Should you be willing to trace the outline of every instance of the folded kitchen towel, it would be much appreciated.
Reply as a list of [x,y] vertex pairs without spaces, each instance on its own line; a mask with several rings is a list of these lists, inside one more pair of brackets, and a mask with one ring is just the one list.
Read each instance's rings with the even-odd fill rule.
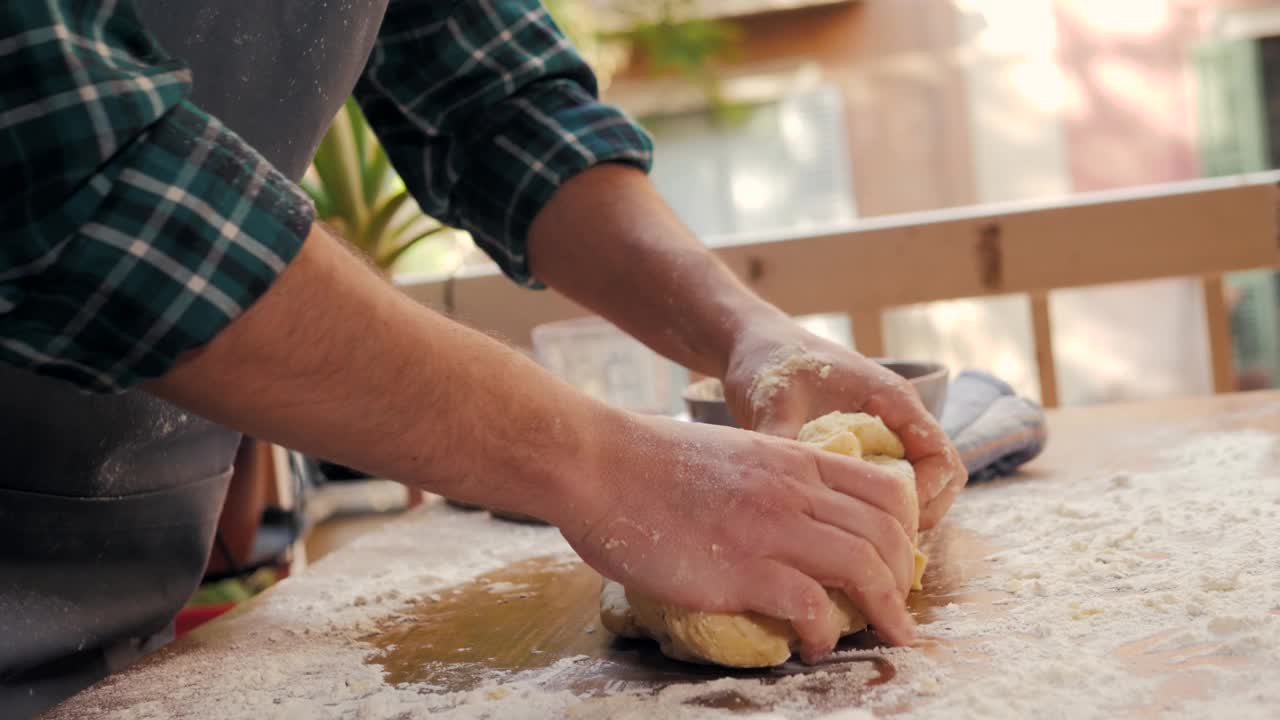
[[1038,455],[1044,449],[1047,433],[1044,411],[1036,402],[1017,396],[1008,384],[985,372],[965,369],[950,385],[942,417],[943,427],[959,451],[972,482],[1007,475]]

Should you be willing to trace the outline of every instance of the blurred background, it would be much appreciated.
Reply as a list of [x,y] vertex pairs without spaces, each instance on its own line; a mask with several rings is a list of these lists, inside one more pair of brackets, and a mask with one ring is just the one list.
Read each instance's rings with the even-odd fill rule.
[[[732,244],[738,236],[813,232],[875,216],[1072,194],[1267,169],[1280,158],[1280,3],[1243,0],[760,0],[613,2],[609,0],[555,0],[547,6],[596,69],[605,98],[627,110],[651,132],[657,145],[653,180],[686,223],[711,246]],[[1194,279],[1164,279],[1112,286],[1052,291],[1049,296],[1059,404],[1076,405],[1202,393],[1213,390],[1201,289]],[[376,162],[376,142],[351,108],[337,122],[308,182],[323,212],[342,226],[343,208],[326,197],[324,189],[348,183],[357,162],[343,162],[340,151],[358,146],[377,168],[368,199],[392,205],[398,222],[381,224],[382,236],[364,238],[358,218],[343,228],[405,287],[443,275],[481,270],[489,263],[465,235],[424,218],[384,162]],[[883,316],[883,354],[988,369],[1031,397],[1040,397],[1028,298],[1001,295],[887,309]],[[1277,385],[1277,281],[1272,272],[1256,271],[1227,276],[1236,387],[1247,389]],[[678,410],[678,368],[667,386],[624,387],[619,361],[649,370],[653,359],[626,360],[639,350],[618,337],[616,358],[598,341],[574,359],[557,353],[571,328],[542,344],[540,357],[592,392],[643,409]],[[830,315],[807,320],[819,332],[851,343],[849,318]],[[671,407],[643,407],[636,394],[662,395]],[[600,326],[582,322],[582,338],[599,336]]]

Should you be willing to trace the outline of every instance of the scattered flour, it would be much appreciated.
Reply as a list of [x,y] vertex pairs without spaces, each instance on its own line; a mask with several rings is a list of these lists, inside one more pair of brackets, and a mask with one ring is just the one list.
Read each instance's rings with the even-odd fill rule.
[[[1109,472],[1008,480],[971,487],[959,499],[948,520],[998,547],[951,603],[934,608],[917,647],[841,652],[844,657],[882,657],[897,671],[890,682],[861,690],[860,709],[825,715],[804,691],[827,668],[770,684],[734,677],[643,692],[624,689],[586,697],[551,688],[593,658],[564,658],[549,667],[495,677],[469,692],[440,692],[424,686],[387,687],[359,638],[412,599],[447,592],[449,587],[514,561],[568,549],[553,529],[511,525],[498,532],[482,516],[434,509],[428,522],[418,515],[364,538],[268,593],[256,607],[224,624],[219,636],[157,667],[143,667],[65,705],[54,718],[423,718],[567,718],[582,720],[637,718],[813,718],[865,720],[868,709],[903,718],[1113,718],[1143,714],[1182,718],[1275,718],[1280,699],[1280,471],[1273,466],[1273,435],[1247,431],[1202,433],[1140,471],[1113,457]],[[714,692],[731,693],[763,708],[753,714],[688,704]],[[836,687],[860,688],[867,678],[854,677]]]
[[[1113,717],[1178,710],[1180,717],[1277,717],[1280,700],[1280,580],[1280,472],[1272,465],[1274,436],[1260,432],[1204,433],[1164,457],[1163,469],[1039,481],[1016,479],[973,488],[954,509],[949,521],[997,540],[1004,549],[987,557],[987,572],[965,591],[988,591],[1001,597],[986,611],[971,605],[951,605],[921,632],[978,655],[969,661],[942,663],[958,676],[931,699],[914,697],[910,717]],[[925,681],[933,668],[926,663],[917,669]]]
[[801,372],[812,372],[825,379],[831,373],[831,366],[823,363],[800,346],[786,346],[775,350],[758,372],[748,392],[748,399],[754,409],[766,409],[775,395],[788,387],[792,376]]
[[529,588],[527,584],[504,581],[490,582],[485,584],[485,590],[490,593],[498,595],[504,595],[520,590],[525,590]]

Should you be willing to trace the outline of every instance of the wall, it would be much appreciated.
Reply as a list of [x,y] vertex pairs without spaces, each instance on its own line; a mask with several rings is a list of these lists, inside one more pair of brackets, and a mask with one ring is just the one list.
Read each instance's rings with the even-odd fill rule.
[[[1059,61],[1070,97],[1062,117],[1069,150],[1068,177],[1072,191],[1080,192],[1197,178],[1195,103],[1190,53],[1201,34],[1202,10],[1166,0],[1055,0]],[[1157,282],[1058,292],[1051,297],[1055,334],[1056,359],[1065,402],[1084,403],[1206,393],[1212,389],[1200,285],[1193,279],[1170,279]]]
[[[860,214],[875,215],[1180,180],[1197,177],[1194,87],[1188,62],[1192,46],[1232,18],[1280,12],[1270,0],[867,0],[739,18],[743,35],[739,54],[724,68],[731,76],[814,63],[844,93],[847,102],[851,159]],[[636,87],[654,82],[640,65],[619,74],[612,99],[624,98]]]
[[1174,6],[1166,0],[1060,0],[1054,4],[1062,66],[1073,98],[1065,114],[1073,190],[1084,191],[1188,179],[1199,175],[1195,155],[1195,107],[1188,59],[1198,34],[1194,10]]
[[[865,216],[1067,194],[1188,179],[1200,175],[1196,154],[1196,101],[1189,60],[1194,44],[1223,26],[1224,9],[1275,8],[1276,3],[1259,0],[870,0],[744,19],[743,50],[728,71],[743,74],[807,62],[819,66],[824,80],[841,87],[847,104],[851,161],[858,214]],[[1210,388],[1208,352],[1202,329],[1205,308],[1196,282],[1175,280],[1050,295],[1063,402],[1082,403],[1203,392]],[[1026,298],[978,299],[900,309],[887,315],[884,339],[889,353],[945,357],[951,364],[985,367],[1014,380],[1023,393],[1037,395]],[[623,84],[646,82],[634,68]],[[1133,309],[1163,307],[1158,318]],[[1105,373],[1090,363],[1104,358]],[[1105,358],[1093,350],[1106,345]]]
[[[821,69],[823,81],[835,84],[845,97],[857,209],[860,215],[871,216],[975,203],[963,72],[955,58],[960,39],[950,5],[934,0],[895,0],[853,3],[768,14],[742,19],[739,23],[743,33],[740,51],[728,71],[731,76],[770,73],[814,63]],[[625,106],[638,87],[653,81],[635,66],[615,77],[609,98]]]
[[[1066,136],[1061,120],[1065,104],[1063,75],[1056,56],[1057,37],[1051,0],[954,0],[961,49],[954,58],[964,75],[965,105],[976,201],[980,203],[1067,195],[1070,191]],[[1040,397],[1028,298],[1020,296],[965,299],[894,309],[884,317],[885,344],[891,354],[902,357],[929,357],[954,367],[978,367],[999,375],[1025,396]]]

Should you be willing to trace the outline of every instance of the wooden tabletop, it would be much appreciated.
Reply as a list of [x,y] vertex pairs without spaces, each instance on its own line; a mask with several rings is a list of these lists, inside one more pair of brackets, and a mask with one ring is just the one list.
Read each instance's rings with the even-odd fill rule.
[[[453,698],[438,707],[493,703],[492,717],[521,716],[514,706],[503,706],[499,692],[477,693],[498,681],[524,679],[560,699],[576,696],[589,705],[619,694],[636,704],[670,702],[674,696],[686,707],[738,712],[775,710],[802,718],[866,703],[879,714],[909,713],[915,703],[903,691],[936,694],[909,655],[879,651],[873,633],[846,640],[836,658],[816,670],[794,663],[769,671],[738,673],[668,661],[651,644],[614,640],[597,623],[598,577],[569,554],[555,530],[502,523],[433,503],[336,553],[301,575],[175,643],[165,651],[70,700],[49,715],[54,718],[100,717],[154,706],[157,717],[193,702],[217,703],[229,709],[223,716],[261,717],[272,702],[307,702],[310,677],[336,666],[335,653],[349,652],[363,682],[374,679],[358,698],[335,694],[310,709],[315,717],[342,717],[385,693],[385,717],[412,695],[430,709],[436,696]],[[1047,451],[1014,478],[969,488],[949,520],[926,536],[929,569],[913,608],[923,627],[960,607],[971,620],[989,617],[993,631],[1035,598],[990,589],[991,558],[1004,548],[1000,534],[974,532],[975,518],[1009,488],[1056,487],[1113,472],[1119,457],[1126,473],[1162,467],[1169,450],[1207,433],[1250,431],[1280,435],[1280,393],[1268,392],[1052,411]],[[980,663],[966,663],[966,644],[949,639],[915,650],[935,666],[948,668],[943,696],[992,672]],[[252,669],[258,662],[270,681],[255,683],[250,694],[236,682],[203,672],[222,663]],[[281,648],[263,647],[263,638],[282,632],[298,639],[285,670],[267,671]],[[1139,696],[1125,714],[1158,714],[1181,701],[1180,690],[1155,707]],[[1217,686],[1257,669],[1250,657],[1223,664]],[[341,638],[310,662],[303,637],[314,628],[320,636]],[[1171,688],[1187,684],[1186,667],[1142,668],[1169,676]],[[802,703],[783,702],[766,688],[783,686]],[[414,580],[405,559],[420,557],[424,580]],[[1280,658],[1280,647],[1263,645],[1258,658]],[[1188,703],[1207,696],[1199,685],[1185,696]],[[449,572],[432,576],[432,563],[448,564]],[[896,684],[906,689],[893,696],[880,691]],[[1280,606],[1262,610],[1280,618]]]

